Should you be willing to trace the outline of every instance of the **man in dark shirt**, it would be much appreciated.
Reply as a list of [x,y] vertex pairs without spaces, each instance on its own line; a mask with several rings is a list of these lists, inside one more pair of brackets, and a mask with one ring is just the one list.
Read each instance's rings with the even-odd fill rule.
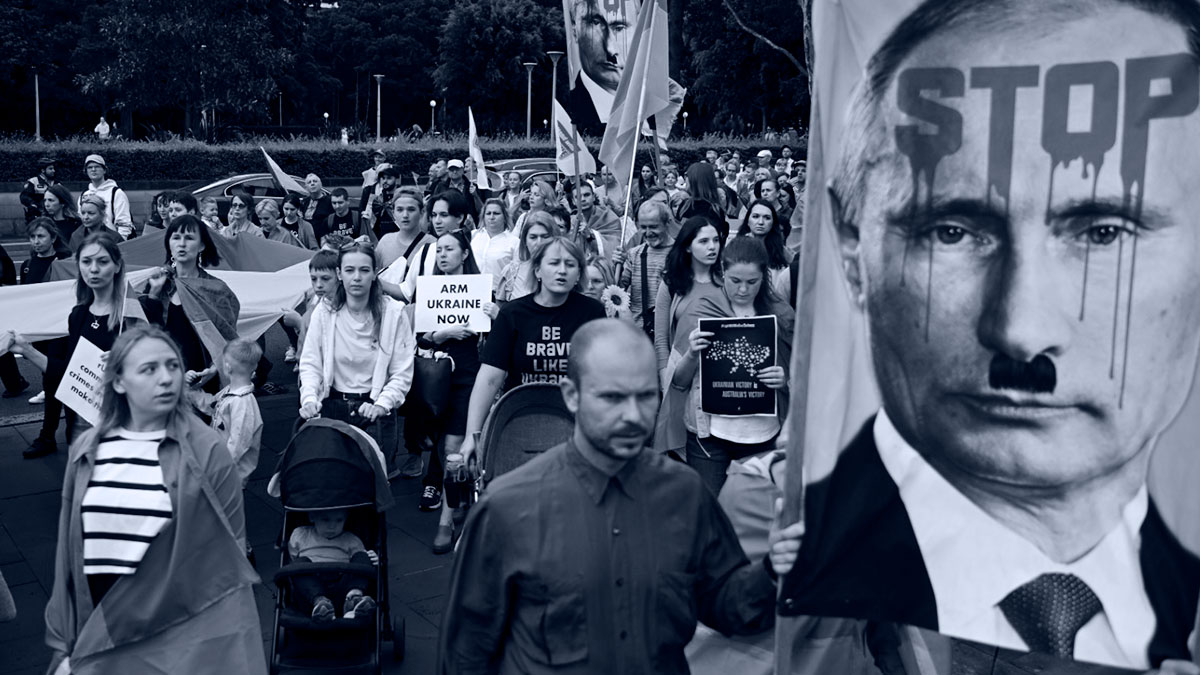
[[568,378],[562,382],[563,397],[577,419],[573,438],[495,480],[468,519],[453,570],[449,603],[442,627],[442,673],[620,673],[624,675],[688,672],[683,650],[695,630],[697,619],[725,633],[761,632],[773,623],[775,600],[774,568],[784,573],[794,561],[802,525],[772,534],[770,556],[759,563],[749,563],[726,516],[693,469],[642,449],[653,429],[659,394],[652,344],[636,327],[615,319],[600,319],[581,326],[572,339]]
[[345,188],[337,187],[330,192],[330,200],[334,211],[326,218],[325,227],[327,234],[334,234],[354,239],[367,234],[369,229],[362,225],[359,214],[350,209],[348,193]]
[[55,159],[47,157],[38,159],[37,165],[39,174],[29,179],[23,184],[19,199],[24,209],[26,224],[35,218],[45,214],[43,206],[44,195],[50,187],[56,183],[55,177],[56,173]]

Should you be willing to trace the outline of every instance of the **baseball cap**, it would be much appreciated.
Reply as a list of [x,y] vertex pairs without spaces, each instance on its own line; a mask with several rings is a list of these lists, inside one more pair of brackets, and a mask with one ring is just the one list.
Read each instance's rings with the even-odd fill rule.
[[760,150],[757,154],[758,157],[771,157],[772,155],[771,151],[766,149],[762,149],[764,150]]
[[85,159],[85,167],[89,164],[94,163],[98,164],[102,166],[106,167],[106,163],[104,159],[101,155],[97,154],[89,154]]
[[51,157],[45,157],[45,156],[38,159],[36,165],[40,169],[44,168],[57,163],[55,159]]
[[369,157],[375,157],[377,156],[386,158],[386,155],[383,149],[376,147],[369,153]]
[[457,168],[461,169],[465,167],[462,161],[458,159],[452,159],[447,162],[447,168]]

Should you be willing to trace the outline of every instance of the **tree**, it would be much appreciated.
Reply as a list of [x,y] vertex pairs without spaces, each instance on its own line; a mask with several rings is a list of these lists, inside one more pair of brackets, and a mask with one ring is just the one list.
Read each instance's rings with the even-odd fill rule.
[[281,75],[293,60],[292,50],[262,38],[271,34],[271,3],[267,0],[109,0],[100,11],[89,11],[91,24],[97,26],[78,48],[97,54],[92,62],[99,64],[95,70],[78,78],[85,93],[111,96],[114,105],[124,108],[184,107],[187,113],[197,109],[211,108],[265,116],[276,89],[275,76]]
[[[481,128],[493,133],[501,129],[519,130],[524,128],[527,72],[521,63],[534,60],[546,67],[545,50],[563,44],[564,23],[560,6],[548,8],[531,0],[466,0],[452,9],[442,32],[439,53],[439,65],[433,74],[437,85],[444,91],[447,107],[461,112],[461,121],[453,126],[465,127],[466,107],[470,105]],[[537,120],[547,118],[550,102],[550,68],[541,66],[534,74],[535,107]]]
[[703,111],[713,130],[740,132],[759,131],[764,122],[777,128],[791,126],[807,118],[809,95],[803,31],[794,29],[804,24],[802,0],[756,0],[752,7],[744,0],[691,0],[687,8],[686,41],[690,51],[690,66],[687,73],[690,99]]

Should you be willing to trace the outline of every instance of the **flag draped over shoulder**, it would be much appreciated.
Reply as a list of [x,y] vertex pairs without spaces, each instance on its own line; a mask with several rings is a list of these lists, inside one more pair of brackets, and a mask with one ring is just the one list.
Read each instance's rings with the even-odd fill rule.
[[578,134],[573,131],[573,123],[567,112],[559,102],[555,100],[554,105],[555,116],[554,129],[554,137],[557,168],[565,175],[574,176],[578,174],[596,173],[597,169],[596,161],[588,148],[579,139]]
[[599,153],[601,161],[608,165],[616,176],[628,176],[635,161],[637,136],[645,119],[667,111],[672,107],[668,71],[668,19],[664,0],[655,0],[642,4],[627,61],[616,94]]

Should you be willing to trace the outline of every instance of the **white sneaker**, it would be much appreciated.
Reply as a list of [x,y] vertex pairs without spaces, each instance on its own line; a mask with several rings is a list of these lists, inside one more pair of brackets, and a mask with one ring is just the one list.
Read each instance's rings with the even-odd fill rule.
[[285,352],[284,361],[290,363],[296,362],[298,360],[295,348],[289,346]]
[[46,399],[46,394],[44,390],[36,395],[29,399],[28,403],[31,405],[39,405],[44,404]]

